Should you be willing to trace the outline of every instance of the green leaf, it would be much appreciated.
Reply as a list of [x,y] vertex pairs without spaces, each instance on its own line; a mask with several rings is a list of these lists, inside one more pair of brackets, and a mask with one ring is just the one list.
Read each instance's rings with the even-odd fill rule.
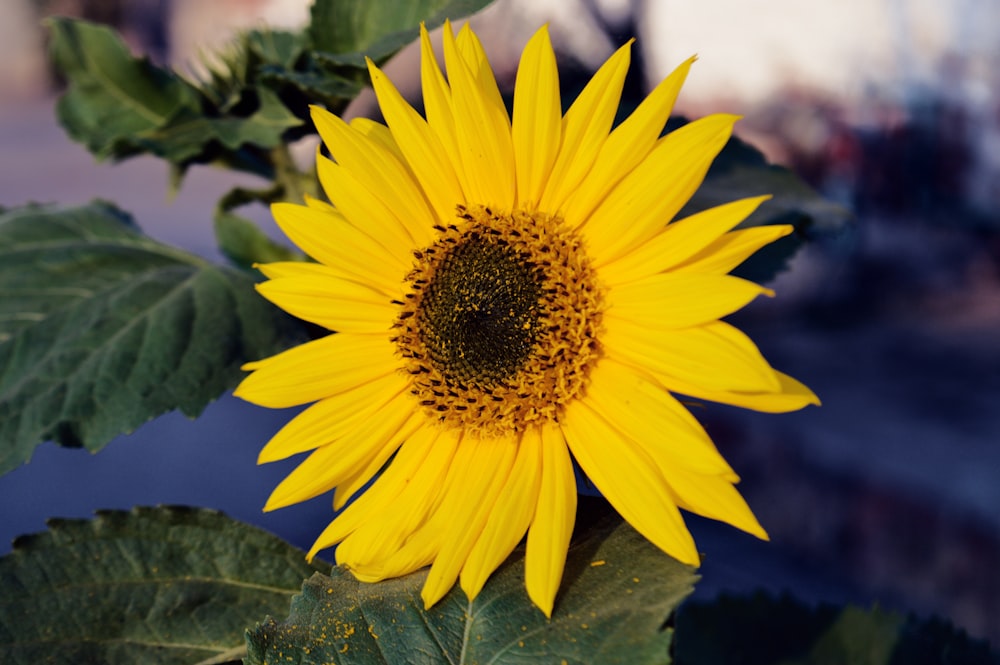
[[843,663],[853,665],[888,665],[901,627],[905,620],[903,616],[897,613],[888,613],[875,609],[867,612],[856,607],[849,607],[844,608],[833,622],[816,642],[805,659],[806,663],[829,664]]
[[316,0],[312,8],[311,21],[308,31],[313,46],[316,50],[325,52],[333,63],[361,68],[365,67],[364,57],[368,56],[377,62],[383,60],[400,48],[413,41],[419,33],[418,26],[423,20],[431,30],[449,18],[455,20],[476,12],[489,4],[490,0],[414,0],[403,3],[392,0],[370,0],[366,2],[351,2],[344,0]]
[[198,415],[208,403],[240,381],[242,363],[280,351],[295,331],[291,320],[254,293],[252,278],[243,272],[216,267],[197,257],[162,244],[142,235],[126,214],[103,202],[65,210],[33,206],[0,215],[0,472],[6,472],[29,459],[35,446],[50,438],[63,445],[99,450],[112,438],[170,410],[178,409],[190,416]]
[[97,158],[123,159],[141,153],[151,153],[172,163],[174,174],[182,174],[191,163],[213,163],[271,178],[273,169],[266,152],[292,138],[293,130],[304,125],[303,120],[287,107],[277,91],[256,83],[257,68],[270,57],[285,65],[300,58],[305,39],[300,35],[255,31],[246,35],[223,57],[223,66],[198,88],[167,69],[157,67],[144,58],[133,57],[119,36],[108,28],[83,21],[57,18],[49,21],[52,32],[51,52],[54,65],[68,79],[68,88],[57,104],[59,119],[72,138],[86,145]]
[[185,664],[238,661],[246,627],[269,613],[285,612],[304,578],[322,567],[307,565],[301,551],[258,529],[209,510],[161,507],[99,513],[94,520],[50,520],[48,532],[16,539],[12,553],[0,559],[0,661],[8,665],[34,665],[38,663]]
[[338,110],[350,100],[357,96],[364,86],[361,82],[348,79],[335,73],[316,67],[302,71],[295,71],[272,65],[265,65],[258,71],[261,82],[274,88],[289,86],[293,88],[311,104],[321,104],[334,111]]
[[247,49],[254,54],[259,62],[273,64],[288,68],[292,68],[304,52],[307,40],[304,33],[275,30],[252,30],[245,35]]
[[[173,116],[160,127],[145,134],[141,137],[145,146],[158,155],[174,163],[183,163],[188,161],[209,162],[219,157],[211,144],[217,143],[231,153],[248,144],[265,149],[275,147],[283,143],[284,134],[288,129],[301,125],[302,121],[290,112],[272,90],[262,87],[255,89],[256,109],[248,116],[231,115],[215,116],[206,115],[200,111],[185,109]],[[263,171],[259,175],[270,175]],[[250,169],[254,173],[260,170]]]
[[293,664],[320,663],[356,664],[411,663],[492,664],[527,663],[626,663],[634,665],[667,663],[672,630],[664,625],[670,614],[691,591],[696,578],[694,571],[665,555],[618,518],[600,522],[571,547],[561,589],[551,621],[531,604],[524,590],[524,551],[515,552],[492,577],[475,601],[470,603],[458,587],[427,612],[419,596],[427,571],[375,584],[358,583],[346,570],[335,568],[329,577],[315,574],[292,603],[291,614],[285,622],[268,621],[248,633],[248,665],[279,662]]
[[[853,231],[855,219],[850,211],[824,198],[789,169],[768,163],[762,153],[737,137],[732,137],[713,164],[701,186],[678,216],[680,218],[708,208],[742,198],[771,194],[771,198],[737,228],[777,224],[791,224],[796,228],[793,233],[764,248],[734,270],[734,274],[761,283],[769,281],[786,268],[788,262],[807,241],[830,242]],[[686,118],[671,118],[667,130],[671,131],[686,123]]]
[[109,158],[120,159],[148,150],[138,137],[162,126],[183,110],[195,112],[199,109],[198,95],[191,86],[169,71],[154,65],[146,58],[134,58],[118,34],[106,27],[68,18],[52,18],[46,21],[51,33],[50,52],[54,65],[67,80],[68,89],[58,102],[57,111],[60,121],[72,138],[84,144],[99,159]]
[[272,240],[250,220],[230,212],[220,210],[216,212],[214,222],[216,238],[221,252],[236,265],[244,269],[251,269],[255,263],[269,263],[267,262],[306,260],[303,255]]
[[927,621],[875,609],[867,611],[854,607],[837,608],[828,605],[812,608],[786,596],[776,599],[761,593],[747,598],[723,596],[713,603],[686,604],[677,616],[675,655],[677,665],[829,665],[998,665],[1000,658],[983,642],[972,640],[964,633],[938,620]]

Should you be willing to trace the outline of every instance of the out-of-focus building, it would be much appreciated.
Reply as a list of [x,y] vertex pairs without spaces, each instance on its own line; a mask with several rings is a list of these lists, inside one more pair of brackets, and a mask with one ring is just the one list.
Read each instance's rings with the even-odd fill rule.
[[214,0],[208,3],[201,0],[171,0],[173,6],[168,19],[171,63],[180,68],[200,71],[199,62],[205,57],[223,48],[238,30],[259,27],[291,29],[300,27],[308,22],[310,0]]
[[48,89],[48,73],[43,48],[42,31],[33,27],[37,22],[37,16],[30,0],[8,0],[0,4],[0,108],[23,99],[28,99],[40,96]]

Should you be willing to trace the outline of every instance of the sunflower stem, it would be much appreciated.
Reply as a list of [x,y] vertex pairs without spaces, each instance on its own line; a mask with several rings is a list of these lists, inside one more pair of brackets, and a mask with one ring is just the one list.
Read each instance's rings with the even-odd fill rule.
[[276,184],[280,185],[283,191],[282,200],[298,204],[304,203],[305,195],[320,198],[318,179],[314,167],[305,172],[297,168],[287,144],[281,144],[270,151],[270,156],[274,167]]

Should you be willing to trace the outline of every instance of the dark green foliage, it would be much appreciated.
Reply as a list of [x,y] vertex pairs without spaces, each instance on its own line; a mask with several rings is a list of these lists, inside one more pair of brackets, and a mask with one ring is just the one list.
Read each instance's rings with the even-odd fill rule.
[[0,559],[0,661],[6,665],[67,664],[185,664],[239,661],[245,628],[266,614],[287,612],[289,600],[300,587],[302,578],[324,567],[307,565],[300,551],[262,531],[210,510],[161,507],[99,513],[95,520],[50,520],[48,532],[17,539],[12,553]]
[[60,121],[71,137],[85,145],[98,159],[122,159],[141,153],[151,153],[182,169],[194,163],[222,162],[233,168],[267,176],[271,174],[263,154],[284,142],[288,130],[303,123],[280,100],[275,90],[258,87],[238,66],[249,63],[249,58],[231,57],[233,80],[213,80],[200,88],[171,71],[153,64],[146,58],[133,57],[119,36],[109,28],[72,19],[55,18],[47,22],[51,31],[51,56],[55,66],[68,82],[68,88],[56,107]]
[[382,61],[419,35],[417,26],[424,21],[431,30],[448,19],[455,20],[478,11],[488,4],[490,0],[411,0],[407,2],[353,2],[349,0],[317,0],[312,7],[312,19],[308,32],[313,48],[328,55],[327,62],[365,68],[364,56],[368,56],[376,62]]
[[51,33],[51,56],[53,63],[69,83],[69,89],[59,101],[57,109],[60,121],[72,138],[83,143],[98,158],[114,157],[118,159],[149,150],[144,143],[145,137],[166,124],[185,109],[194,110],[198,103],[197,94],[191,86],[172,73],[153,64],[146,58],[134,58],[122,40],[110,28],[62,18],[54,18],[47,23]]
[[0,472],[6,472],[28,460],[37,445],[50,438],[63,445],[98,450],[115,436],[132,429],[160,414],[177,409],[192,417],[240,379],[242,363],[272,354],[288,344],[296,329],[288,318],[254,292],[252,278],[244,273],[214,266],[188,253],[163,245],[141,234],[126,214],[101,202],[65,210],[32,206],[0,215],[0,392]]
[[367,85],[366,55],[381,62],[416,36],[420,20],[436,25],[448,17],[455,19],[483,8],[489,0],[419,0],[414,2],[319,0],[313,5],[312,22],[303,32],[254,30],[243,33],[210,65],[206,79],[193,82],[144,58],[133,57],[120,37],[107,27],[67,18],[50,19],[52,61],[69,86],[58,105],[59,119],[71,137],[85,145],[98,159],[121,159],[148,152],[170,162],[177,178],[192,164],[215,164],[273,179],[276,174],[271,151],[314,131],[309,118],[308,104],[321,104],[338,113]]

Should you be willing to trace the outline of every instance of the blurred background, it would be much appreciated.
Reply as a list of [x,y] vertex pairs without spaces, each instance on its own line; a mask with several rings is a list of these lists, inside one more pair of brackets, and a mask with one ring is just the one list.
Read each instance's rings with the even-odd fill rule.
[[[692,528],[706,559],[697,598],[758,589],[789,591],[811,602],[850,602],[949,618],[975,636],[1000,641],[1000,4],[992,0],[847,0],[837,3],[804,3],[793,0],[500,0],[473,20],[500,77],[511,81],[522,46],[540,24],[548,21],[559,56],[573,71],[590,72],[631,35],[635,37],[633,89],[648,88],[693,52],[700,55],[675,111],[690,116],[722,111],[745,115],[737,130],[775,162],[789,166],[825,195],[857,213],[852,228],[806,247],[773,285],[779,297],[751,305],[732,320],[755,339],[773,364],[814,388],[825,405],[778,417],[710,405],[695,409],[743,480],[741,489],[773,540],[763,544],[721,525],[691,517]],[[54,13],[114,24],[136,51],[195,74],[198,56],[225,44],[240,26],[299,26],[307,20],[309,0],[5,0],[0,5],[0,207],[39,201],[73,205],[98,197],[114,200],[154,237],[220,260],[211,231],[211,206],[231,186],[252,180],[195,166],[177,195],[169,199],[167,165],[145,156],[117,165],[97,163],[59,129],[52,108],[59,86],[46,62],[43,18]],[[216,507],[306,547],[331,516],[327,497],[265,516],[259,507],[295,462],[255,468],[256,451],[292,414],[259,409],[226,396],[194,422],[172,413],[116,440],[98,455],[43,444],[30,463],[0,479],[0,554],[17,534],[43,530],[46,517],[87,517],[96,509],[172,503]],[[403,89],[416,90],[414,53],[406,50],[387,69]],[[372,112],[371,97],[361,96],[351,113]],[[256,218],[274,232],[265,210]]]

